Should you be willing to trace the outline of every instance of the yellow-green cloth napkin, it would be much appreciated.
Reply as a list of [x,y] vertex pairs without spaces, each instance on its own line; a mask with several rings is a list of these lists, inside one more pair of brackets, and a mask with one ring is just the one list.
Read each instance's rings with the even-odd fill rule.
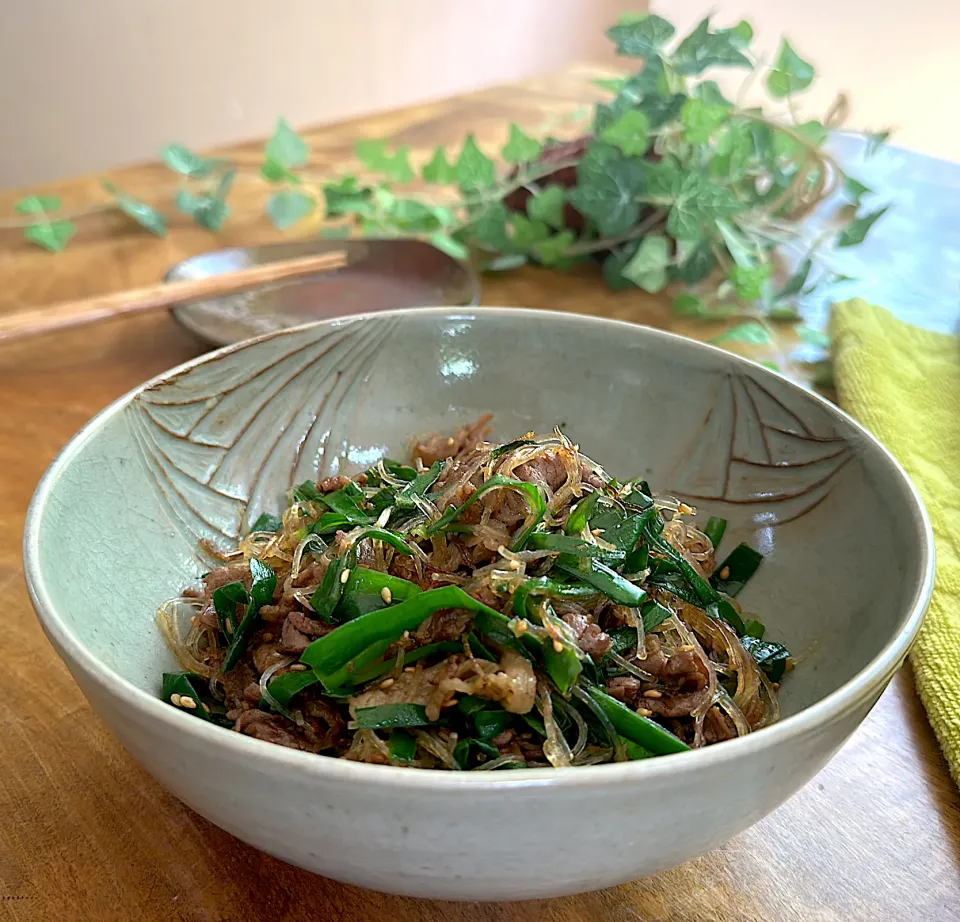
[[926,504],[936,537],[937,573],[932,605],[911,654],[918,690],[958,785],[960,781],[960,341],[955,337],[923,330],[901,321],[885,310],[858,299],[834,305],[832,324],[835,376],[840,405],[864,424],[891,450],[911,476]]

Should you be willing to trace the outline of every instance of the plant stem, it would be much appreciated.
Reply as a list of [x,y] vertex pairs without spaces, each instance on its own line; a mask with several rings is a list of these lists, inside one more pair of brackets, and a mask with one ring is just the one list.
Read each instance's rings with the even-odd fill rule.
[[582,255],[609,249],[617,245],[642,237],[664,220],[666,216],[665,211],[655,211],[644,220],[624,234],[613,237],[587,241],[572,245],[564,250],[564,256]]
[[117,206],[114,202],[93,205],[62,213],[36,213],[13,219],[0,220],[0,230],[9,229],[22,229],[64,220],[77,220],[98,213],[116,210]]

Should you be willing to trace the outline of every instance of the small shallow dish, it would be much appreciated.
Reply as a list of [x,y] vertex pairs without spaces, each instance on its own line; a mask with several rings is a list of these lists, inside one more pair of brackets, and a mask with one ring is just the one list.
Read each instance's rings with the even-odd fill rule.
[[[600,888],[669,868],[717,846],[778,806],[819,771],[863,719],[902,662],[923,618],[933,580],[932,537],[922,504],[902,469],[874,438],[832,405],[752,363],[681,337],[625,323],[541,311],[435,308],[360,316],[289,330],[221,350],[162,375],[120,399],[85,427],[50,467],[32,501],[25,536],[25,573],[43,627],[98,714],[137,760],[182,801],[227,831],[279,858],[340,880],[395,893],[468,900],[546,897]],[[199,538],[229,545],[262,510],[275,511],[293,481],[368,467],[383,454],[402,455],[412,434],[449,428],[494,410],[497,438],[559,425],[613,475],[638,475],[729,521],[729,539],[756,545],[768,558],[739,600],[799,657],[780,694],[785,719],[752,735],[705,749],[642,761],[580,768],[454,773],[366,765],[284,749],[197,720],[158,700],[160,673],[175,666],[154,625],[156,606],[209,567],[198,555]]]
[[165,276],[166,281],[201,278],[283,260],[343,251],[348,262],[344,268],[290,281],[276,283],[236,295],[186,304],[170,309],[175,319],[202,339],[217,346],[233,344],[252,337],[328,318],[439,303],[464,307],[480,303],[480,281],[469,264],[457,260],[422,240],[394,238],[388,239],[367,238],[352,240],[307,240],[221,250],[197,255],[174,265]]

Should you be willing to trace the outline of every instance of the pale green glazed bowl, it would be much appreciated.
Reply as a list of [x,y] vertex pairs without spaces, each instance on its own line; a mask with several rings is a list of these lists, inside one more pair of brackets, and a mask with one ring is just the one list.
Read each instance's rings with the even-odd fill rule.
[[[277,857],[340,880],[398,893],[454,899],[511,899],[557,895],[605,887],[676,865],[718,845],[778,806],[818,771],[864,718],[904,659],[928,603],[933,577],[932,537],[922,505],[901,467],[869,434],[830,404],[758,366],[707,346],[644,327],[574,315],[522,310],[435,308],[362,316],[285,331],[215,352],[163,375],[122,398],[87,425],[53,464],[33,497],[25,537],[25,565],[32,598],[45,630],[94,708],[128,750],[162,785],[215,824]],[[262,510],[276,511],[293,481],[367,467],[385,453],[404,455],[412,435],[451,427],[494,411],[497,438],[558,425],[615,476],[640,476],[731,522],[726,541],[747,540],[768,558],[741,598],[799,658],[782,688],[783,721],[748,737],[701,750],[639,762],[563,770],[458,773],[371,766],[284,749],[197,720],[157,699],[161,671],[176,667],[154,626],[156,607],[208,568],[196,551],[201,537],[228,546]]]

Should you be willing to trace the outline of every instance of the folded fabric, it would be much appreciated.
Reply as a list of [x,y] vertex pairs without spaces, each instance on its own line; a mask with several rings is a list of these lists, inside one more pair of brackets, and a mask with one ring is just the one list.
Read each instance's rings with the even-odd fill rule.
[[911,654],[917,688],[956,781],[960,785],[960,339],[924,330],[898,320],[886,310],[858,299],[834,305],[832,328],[835,379],[840,405],[872,431],[891,451],[909,473],[925,501],[936,539],[937,574],[931,607]]

